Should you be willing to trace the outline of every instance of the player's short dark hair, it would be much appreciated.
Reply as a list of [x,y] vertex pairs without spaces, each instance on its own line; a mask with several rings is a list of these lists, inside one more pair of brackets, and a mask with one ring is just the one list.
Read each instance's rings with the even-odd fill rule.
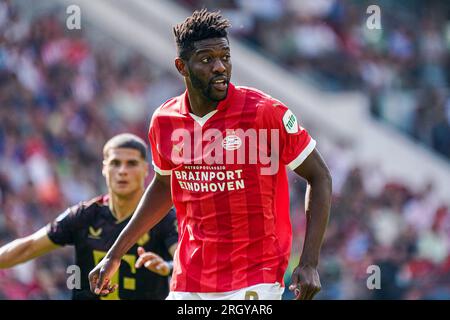
[[109,149],[122,148],[134,149],[140,152],[141,156],[145,161],[147,158],[147,147],[145,143],[142,139],[135,135],[130,133],[123,133],[115,136],[110,139],[106,143],[103,148],[103,155],[106,159]]
[[179,57],[186,60],[189,59],[190,54],[194,48],[194,42],[211,38],[227,38],[228,36],[227,28],[231,26],[230,22],[221,15],[220,11],[211,12],[206,9],[194,11],[192,15],[186,19],[183,23],[177,24],[173,29],[173,31],[177,45],[178,53]]

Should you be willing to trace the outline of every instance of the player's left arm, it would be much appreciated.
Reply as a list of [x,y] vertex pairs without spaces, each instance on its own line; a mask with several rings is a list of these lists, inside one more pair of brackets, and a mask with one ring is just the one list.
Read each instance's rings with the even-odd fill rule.
[[321,285],[319,275],[317,270],[319,259],[320,251],[329,217],[331,203],[332,189],[332,180],[330,172],[317,149],[314,149],[310,154],[294,171],[307,181],[307,188],[305,200],[305,211],[307,219],[306,232],[302,252],[298,266],[294,270],[292,277],[292,282],[289,288],[291,291],[295,289],[296,299],[302,300],[307,299],[311,299],[321,290]]

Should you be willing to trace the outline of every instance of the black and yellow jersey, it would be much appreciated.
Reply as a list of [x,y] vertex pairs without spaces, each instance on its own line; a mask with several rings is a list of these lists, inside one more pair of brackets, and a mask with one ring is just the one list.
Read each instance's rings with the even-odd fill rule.
[[[68,209],[52,222],[47,225],[47,234],[51,241],[58,245],[74,245],[76,253],[75,261],[81,272],[81,284],[80,289],[73,289],[72,298],[76,300],[81,299],[99,299],[97,295],[92,294],[89,287],[88,274],[101,260],[112,245],[131,218],[131,216],[122,221],[118,221],[111,212],[108,205],[108,196],[100,196],[90,201],[81,203]],[[153,252],[159,255],[166,261],[173,260],[168,250],[178,239],[175,210],[171,209],[169,213],[153,228],[140,238],[136,244],[123,256],[121,265],[118,271],[111,280],[111,284],[118,283],[119,287],[116,291],[100,299],[165,299],[169,291],[168,277],[164,277],[150,271],[143,267],[136,269],[135,264],[138,258],[137,249],[140,245],[147,251]]]

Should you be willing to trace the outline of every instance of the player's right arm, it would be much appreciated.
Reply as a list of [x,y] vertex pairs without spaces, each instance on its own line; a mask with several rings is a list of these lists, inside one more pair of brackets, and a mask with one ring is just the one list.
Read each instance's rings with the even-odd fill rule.
[[114,287],[109,286],[109,281],[120,265],[121,258],[138,240],[142,235],[157,224],[169,211],[172,206],[171,192],[170,187],[170,176],[164,176],[156,173],[152,182],[147,188],[137,207],[137,208],[131,219],[101,262],[89,273],[90,290],[96,294],[106,295],[114,291]]
[[45,227],[28,236],[17,239],[1,247],[0,248],[0,269],[9,268],[46,254],[51,251],[60,247],[52,242],[47,235],[47,228]]

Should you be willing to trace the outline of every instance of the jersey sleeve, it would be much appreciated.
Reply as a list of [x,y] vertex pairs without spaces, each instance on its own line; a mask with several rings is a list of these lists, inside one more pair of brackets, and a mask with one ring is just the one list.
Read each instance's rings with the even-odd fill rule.
[[148,136],[151,147],[152,160],[152,164],[155,171],[156,172],[161,175],[171,175],[172,166],[171,166],[170,162],[165,159],[161,152],[161,133],[159,125],[157,118],[157,114],[159,109],[157,109],[153,115],[151,121]]
[[47,225],[47,234],[50,240],[54,243],[62,246],[69,245],[73,245],[75,241],[75,236],[77,228],[79,224],[81,207],[79,206],[75,206],[70,208],[69,208],[58,216],[56,219]]
[[174,244],[178,243],[178,233],[177,220],[176,216],[175,209],[172,208],[168,213],[161,221],[158,226],[158,232],[159,238],[163,241],[166,248],[168,249]]
[[280,161],[283,165],[287,165],[291,170],[295,170],[309,155],[314,149],[316,145],[316,141],[309,135],[308,131],[299,124],[297,119],[290,109],[289,109],[280,102],[275,101],[264,108],[263,122],[271,129],[278,129],[279,141],[279,145],[278,145]]

